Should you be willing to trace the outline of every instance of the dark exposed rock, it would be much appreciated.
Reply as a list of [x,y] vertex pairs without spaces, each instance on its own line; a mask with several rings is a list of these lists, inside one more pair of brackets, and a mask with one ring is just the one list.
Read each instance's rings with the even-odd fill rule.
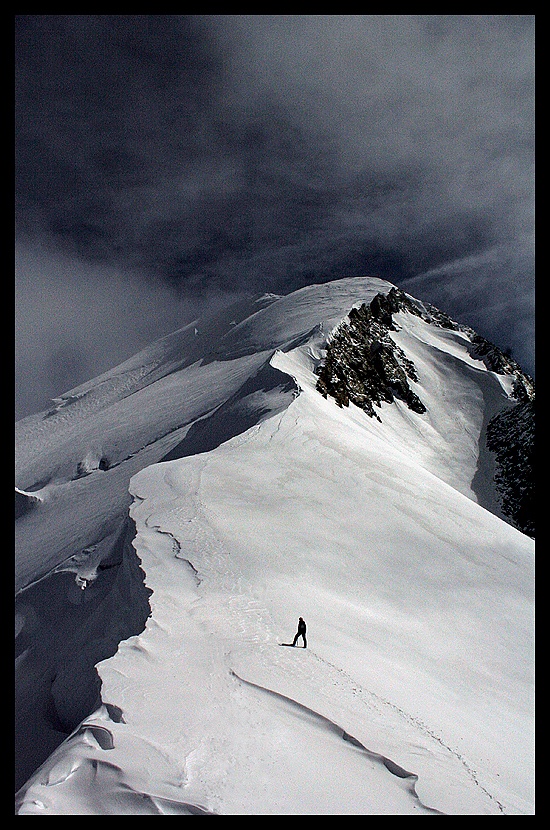
[[535,399],[519,403],[511,409],[507,409],[493,417],[487,426],[487,447],[496,454],[497,470],[495,476],[495,483],[501,499],[502,510],[514,526],[531,537],[535,537],[534,487]]
[[409,380],[417,381],[418,377],[413,363],[390,337],[389,332],[397,330],[392,315],[403,308],[419,316],[423,312],[401,291],[393,287],[389,293],[376,295],[369,305],[365,304],[351,309],[347,320],[340,325],[327,345],[326,357],[318,372],[317,388],[325,397],[332,396],[340,406],[348,406],[350,402],[361,408],[370,416],[381,420],[374,408],[384,402],[391,403],[397,398],[403,400],[415,412],[422,413],[426,411],[425,406],[409,385]]
[[511,396],[521,402],[534,400],[535,394],[535,389],[533,380],[523,372],[518,363],[510,356],[489,341],[472,331],[468,329],[473,348],[471,354],[483,360],[488,369],[498,374],[514,376],[514,383]]
[[487,427],[487,448],[495,454],[496,465],[495,484],[503,513],[517,529],[535,538],[535,483],[534,460],[535,422],[535,385],[533,379],[522,371],[521,367],[511,356],[473,331],[468,329],[472,347],[472,354],[483,361],[489,370],[501,375],[510,375],[513,379],[511,397],[519,402],[514,407],[505,409],[493,417]]

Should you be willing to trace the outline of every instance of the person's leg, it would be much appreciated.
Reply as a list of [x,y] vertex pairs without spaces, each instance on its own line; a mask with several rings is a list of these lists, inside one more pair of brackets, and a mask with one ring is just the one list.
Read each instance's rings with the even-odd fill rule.
[[299,636],[300,635],[296,634],[293,641],[292,645],[295,646],[298,638]]
[[307,648],[307,643],[305,634],[302,635],[304,645],[302,646],[305,648]]

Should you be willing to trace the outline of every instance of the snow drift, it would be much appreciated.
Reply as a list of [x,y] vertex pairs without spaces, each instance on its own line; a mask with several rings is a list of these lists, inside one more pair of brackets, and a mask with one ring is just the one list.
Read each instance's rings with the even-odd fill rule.
[[[17,798],[18,815],[172,814],[251,815],[366,814],[528,815],[533,813],[533,540],[504,520],[494,483],[495,457],[484,445],[487,423],[501,411],[513,409],[514,376],[493,371],[473,350],[470,330],[442,327],[428,314],[401,309],[392,314],[391,342],[415,369],[406,382],[426,411],[415,411],[399,395],[376,404],[376,419],[352,402],[342,406],[318,391],[319,370],[351,310],[393,290],[391,284],[372,278],[357,278],[309,287],[283,298],[267,297],[204,325],[199,321],[163,340],[101,378],[61,397],[52,412],[20,422],[18,488],[41,500],[19,518],[18,575],[22,648],[19,668],[24,678],[39,647],[40,626],[29,632],[36,605],[24,599],[56,571],[78,592],[77,609],[90,605],[128,509],[136,531],[133,544],[144,574],[148,619],[135,576],[121,581],[136,586],[117,607],[111,587],[108,627],[137,603],[136,630],[97,661],[101,699],[21,786]],[[293,636],[299,614],[308,624],[308,649],[279,647]],[[71,695],[71,677],[64,678],[63,692],[47,691],[59,713]],[[85,629],[73,642],[86,651]]]

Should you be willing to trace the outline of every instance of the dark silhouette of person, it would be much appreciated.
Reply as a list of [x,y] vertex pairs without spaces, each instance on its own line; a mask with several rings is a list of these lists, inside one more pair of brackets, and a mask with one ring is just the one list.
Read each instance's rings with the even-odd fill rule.
[[303,640],[303,647],[307,649],[306,630],[306,624],[303,618],[300,616],[298,624],[298,629],[293,641],[292,645],[295,646],[298,639],[301,636]]

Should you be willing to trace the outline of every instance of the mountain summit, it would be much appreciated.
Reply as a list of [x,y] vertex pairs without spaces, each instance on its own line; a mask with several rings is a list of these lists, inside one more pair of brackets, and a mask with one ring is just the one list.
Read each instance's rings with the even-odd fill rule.
[[[56,399],[50,410],[17,423],[17,665],[18,815],[138,814],[227,815],[373,814],[532,815],[532,596],[533,584],[532,451],[535,386],[514,361],[466,327],[381,279],[361,276],[304,288],[289,295],[252,298],[164,337],[120,366]],[[298,617],[306,619],[308,649],[279,648],[293,638]]]
[[378,293],[371,302],[351,309],[348,319],[340,325],[330,338],[316,388],[326,397],[330,394],[340,406],[351,402],[381,421],[377,410],[383,402],[391,403],[397,398],[403,400],[412,411],[423,414],[427,409],[411,387],[409,380],[418,383],[419,379],[413,362],[397,344],[390,333],[400,331],[393,315],[403,312],[419,317],[433,326],[465,334],[470,343],[469,350],[471,355],[482,360],[487,369],[509,380],[508,399],[516,402],[511,411],[506,404],[492,417],[487,426],[488,432],[479,436],[480,456],[487,448],[495,452],[496,468],[494,483],[499,495],[502,514],[521,530],[535,537],[534,498],[534,442],[535,392],[533,380],[524,373],[514,360],[466,326],[458,324],[434,306],[420,303],[394,286],[387,294]]

